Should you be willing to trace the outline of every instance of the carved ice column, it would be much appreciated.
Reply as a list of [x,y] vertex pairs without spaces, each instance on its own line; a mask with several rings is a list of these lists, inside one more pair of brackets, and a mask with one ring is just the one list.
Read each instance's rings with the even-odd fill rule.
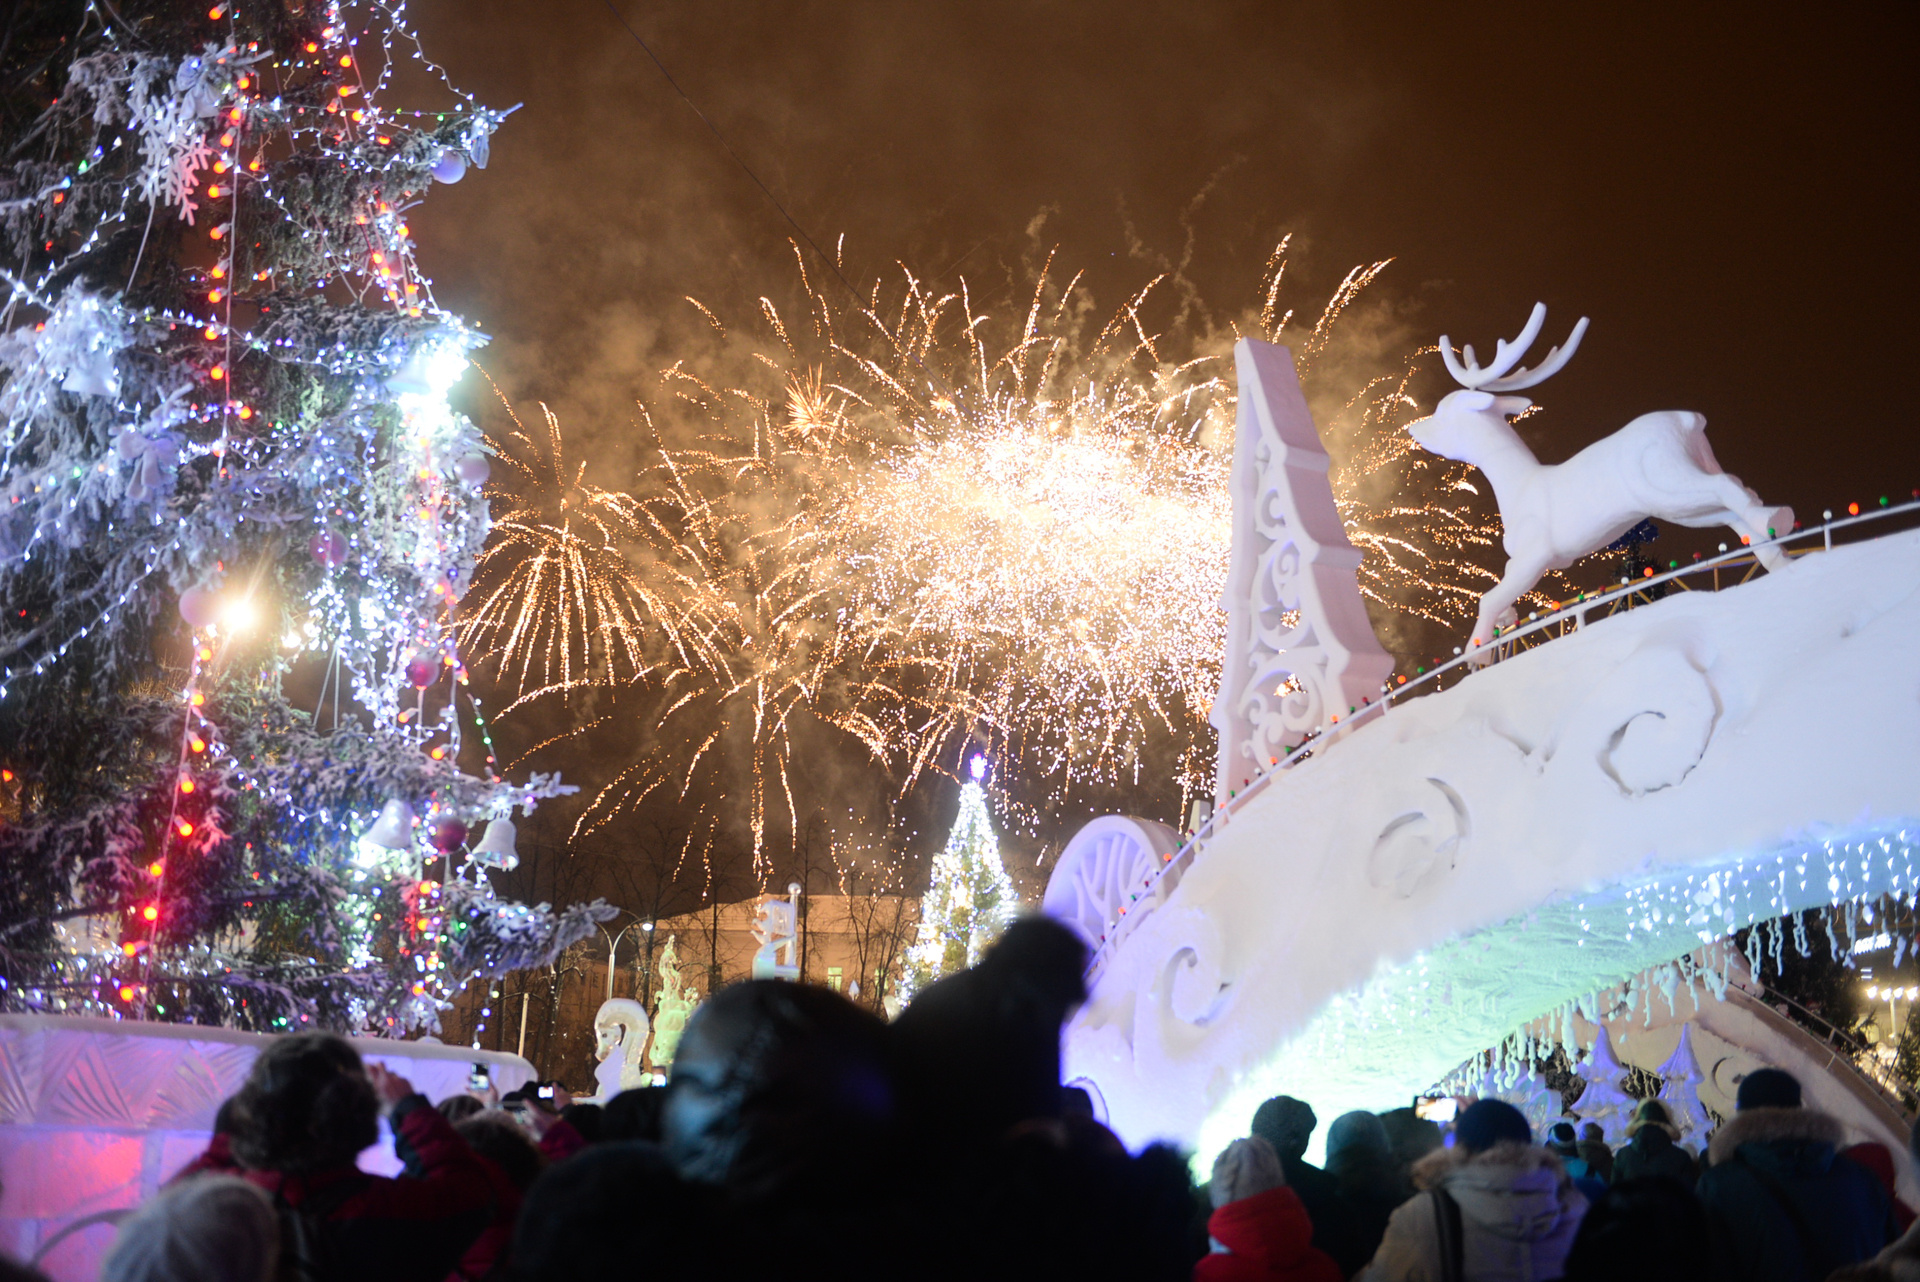
[[1235,346],[1239,398],[1231,482],[1233,529],[1229,578],[1221,603],[1229,615],[1227,647],[1220,688],[1210,718],[1220,737],[1215,800],[1222,802],[1312,732],[1378,696],[1394,664],[1373,633],[1356,580],[1362,554],[1348,540],[1329,485],[1330,461],[1310,416],[1288,348],[1246,338]]
[[752,963],[752,974],[755,979],[772,978],[795,980],[799,979],[797,911],[802,887],[790,883],[788,900],[768,899],[756,908],[752,934],[758,944]]

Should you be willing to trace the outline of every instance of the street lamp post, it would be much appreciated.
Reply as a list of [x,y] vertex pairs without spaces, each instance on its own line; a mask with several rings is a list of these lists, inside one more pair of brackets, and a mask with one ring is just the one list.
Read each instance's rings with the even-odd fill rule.
[[641,924],[646,946],[646,959],[638,983],[637,999],[645,1008],[648,1004],[648,990],[651,986],[652,962],[655,943],[655,923],[650,919]]
[[627,933],[637,926],[648,936],[650,956],[653,925],[652,921],[640,919],[636,916],[634,921],[630,922],[616,934],[610,933],[605,926],[596,923],[597,927],[609,942],[609,956],[607,970],[606,998],[611,1001],[614,996],[614,980],[617,958],[617,949]]
[[1884,998],[1889,1001],[1889,1013],[1888,1040],[1892,1041],[1897,1031],[1897,999],[1904,998],[1909,1001],[1911,1018],[1911,1003],[1920,997],[1920,986],[1910,986],[1903,988],[1890,986],[1868,985],[1867,992],[1869,999]]

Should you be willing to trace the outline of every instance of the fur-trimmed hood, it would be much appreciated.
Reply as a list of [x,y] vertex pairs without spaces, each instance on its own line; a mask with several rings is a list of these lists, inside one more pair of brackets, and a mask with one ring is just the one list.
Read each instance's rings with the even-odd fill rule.
[[1830,1115],[1811,1108],[1760,1107],[1740,1111],[1714,1134],[1709,1147],[1710,1163],[1716,1166],[1729,1160],[1744,1144],[1789,1141],[1824,1144],[1836,1151],[1844,1142],[1844,1131],[1839,1121]]
[[1559,1157],[1545,1148],[1509,1142],[1472,1155],[1459,1148],[1438,1150],[1417,1162],[1412,1171],[1416,1186],[1424,1190],[1443,1186],[1460,1206],[1463,1217],[1497,1237],[1523,1242],[1541,1242],[1577,1221],[1585,1206],[1584,1198],[1574,1189]]
[[1424,1191],[1435,1187],[1456,1171],[1471,1167],[1499,1167],[1526,1170],[1547,1169],[1557,1177],[1565,1174],[1560,1157],[1545,1148],[1511,1142],[1503,1142],[1481,1152],[1471,1154],[1459,1147],[1437,1149],[1415,1162],[1411,1172],[1416,1189]]

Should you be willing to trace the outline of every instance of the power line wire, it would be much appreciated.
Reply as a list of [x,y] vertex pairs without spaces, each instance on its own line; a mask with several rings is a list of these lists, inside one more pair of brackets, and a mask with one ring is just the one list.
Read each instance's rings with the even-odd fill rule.
[[834,276],[864,306],[864,298],[841,271],[836,258],[827,254],[732,146],[716,125],[686,92],[657,55],[611,0],[602,0],[609,11],[654,64],[665,80],[708,129],[728,155],[753,182],[783,218],[827,266]]

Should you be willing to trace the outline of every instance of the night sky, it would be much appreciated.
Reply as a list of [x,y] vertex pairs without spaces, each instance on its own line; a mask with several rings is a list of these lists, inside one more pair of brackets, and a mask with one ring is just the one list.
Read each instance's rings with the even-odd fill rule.
[[[1526,429],[1544,459],[1556,461],[1643,411],[1700,410],[1724,467],[1802,516],[1920,488],[1920,452],[1913,421],[1917,9],[1904,3],[1783,6],[1130,3],[614,2],[798,224],[825,246],[845,235],[846,275],[862,289],[903,262],[945,287],[966,276],[985,307],[1019,307],[1038,256],[1053,248],[1106,312],[1161,270],[1216,321],[1251,307],[1267,252],[1294,233],[1292,302],[1309,311],[1355,262],[1395,258],[1365,306],[1406,351],[1444,332],[1487,350],[1544,300],[1553,342],[1583,313],[1594,323],[1575,361],[1534,396],[1549,408]],[[760,295],[792,292],[792,229],[599,0],[428,0],[413,7],[428,52],[488,105],[526,104],[494,138],[492,167],[434,192],[413,221],[441,301],[496,338],[480,361],[517,402],[551,401],[605,484],[620,484],[640,454],[632,409],[700,320],[683,295],[743,317]]]

